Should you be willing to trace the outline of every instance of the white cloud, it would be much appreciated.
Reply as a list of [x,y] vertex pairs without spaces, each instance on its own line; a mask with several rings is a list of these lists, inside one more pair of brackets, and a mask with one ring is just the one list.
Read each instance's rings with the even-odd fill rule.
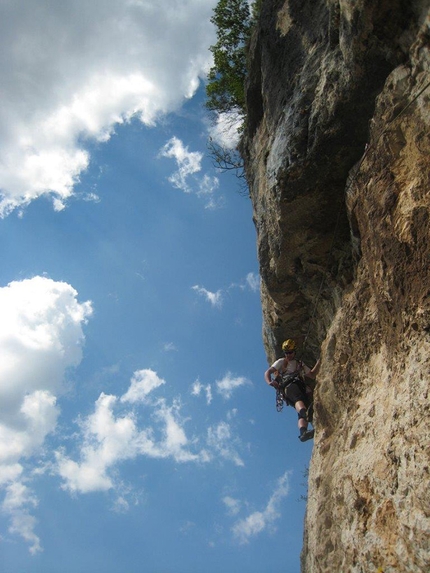
[[243,117],[235,111],[218,114],[216,115],[215,120],[209,130],[210,136],[215,143],[221,147],[228,150],[234,150],[238,145],[240,138],[240,129],[243,123]]
[[195,151],[190,151],[178,137],[172,137],[163,147],[160,151],[160,156],[176,160],[177,170],[168,179],[173,186],[187,193],[195,193],[198,197],[206,200],[205,208],[212,210],[222,207],[224,204],[224,198],[215,196],[215,192],[219,187],[219,179],[206,173],[202,175],[197,175],[202,169],[203,153]]
[[193,383],[192,387],[191,394],[195,396],[200,396],[200,394],[204,391],[206,397],[206,401],[209,406],[213,398],[212,393],[212,389],[211,384],[203,385],[198,379]]
[[68,368],[78,365],[81,360],[84,337],[81,327],[92,313],[91,302],[78,303],[77,293],[69,284],[42,277],[36,277],[19,282],[13,282],[0,289],[0,351],[2,358],[0,362],[0,486],[7,492],[1,508],[10,518],[10,531],[19,534],[30,543],[30,552],[40,551],[40,542],[33,530],[36,522],[30,512],[38,502],[25,482],[30,479],[25,473],[22,461],[40,453],[47,435],[53,432],[56,427],[59,410],[56,403],[57,397],[64,389],[65,376]]
[[230,420],[234,419],[237,415],[238,413],[238,409],[236,408],[231,409],[233,410],[227,411],[227,419]]
[[212,306],[220,308],[223,302],[222,292],[220,289],[216,292],[212,292],[198,285],[193,285],[192,289],[205,298]]
[[212,401],[212,388],[210,384],[209,384],[205,386],[206,401],[209,406]]
[[169,179],[173,186],[189,194],[192,190],[187,180],[189,176],[201,171],[201,163],[203,158],[203,154],[199,152],[190,152],[183,142],[174,136],[165,145],[160,152],[161,156],[175,159],[178,169]]
[[260,289],[260,276],[257,274],[252,272],[247,274],[246,278],[246,282],[249,288],[254,292],[258,292]]
[[229,514],[230,515],[236,515],[240,512],[241,504],[240,500],[233,498],[230,496],[224,496],[223,500],[222,500],[226,507]]
[[249,542],[250,538],[259,534],[268,528],[273,528],[274,524],[281,516],[278,508],[283,498],[287,496],[289,492],[289,472],[286,472],[277,482],[275,489],[266,506],[262,511],[255,511],[245,518],[240,520],[233,526],[232,530],[235,537],[241,544],[245,544]]
[[[79,460],[75,461],[66,455],[63,450],[57,451],[57,473],[63,478],[63,488],[71,492],[86,493],[114,489],[120,487],[116,480],[116,468],[122,461],[142,456],[157,459],[165,459],[170,458],[177,462],[208,462],[210,457],[206,450],[196,448],[195,440],[191,440],[187,437],[184,427],[185,423],[180,414],[181,404],[176,400],[169,406],[164,399],[150,401],[146,400],[148,394],[165,383],[153,370],[141,370],[134,373],[129,390],[119,399],[115,396],[102,393],[96,402],[94,413],[80,422],[81,436],[81,443],[79,447]],[[115,412],[121,403],[143,404],[151,408],[151,418],[155,423],[142,429],[139,427],[137,414],[131,410],[120,415]]]
[[198,379],[193,383],[191,393],[195,396],[200,396],[201,392],[203,388],[203,385]]
[[[185,428],[188,419],[181,416],[181,402],[175,398],[170,405],[164,398],[148,400],[148,395],[165,383],[153,370],[139,370],[134,374],[128,391],[120,398],[102,393],[95,404],[94,412],[84,419],[79,421],[78,450],[77,460],[67,455],[64,449],[59,449],[56,453],[56,467],[54,471],[63,479],[63,488],[71,493],[86,493],[113,490],[119,492],[120,508],[126,508],[126,495],[123,491],[121,482],[118,477],[118,466],[124,461],[141,457],[153,459],[170,459],[178,463],[206,463],[218,458],[230,461],[239,467],[245,465],[238,452],[241,447],[241,440],[233,434],[230,424],[224,421],[209,427],[206,434],[199,437],[188,437]],[[144,423],[141,419],[142,413],[135,410],[124,411],[122,404],[144,407],[147,414]],[[207,389],[197,381],[193,384],[192,393],[198,395]]]
[[10,519],[10,524],[9,531],[13,534],[17,534],[30,544],[30,553],[34,554],[42,551],[39,537],[34,532],[37,521],[34,516],[31,515],[30,510],[37,506],[37,500],[28,487],[21,483],[16,481],[8,485],[6,489],[6,494],[2,506],[2,510]]
[[200,196],[205,196],[213,194],[215,190],[219,188],[219,178],[205,174],[202,178],[199,183],[199,188],[197,194]]
[[260,276],[255,273],[251,272],[247,274],[244,280],[239,283],[233,283],[227,288],[231,289],[238,288],[244,291],[244,290],[249,289],[254,292],[258,292],[260,288]]
[[207,442],[212,451],[216,452],[220,457],[233,462],[236,466],[243,466],[245,465],[238,452],[237,453],[237,448],[241,446],[240,439],[233,437],[230,424],[223,421],[215,426],[212,426],[208,428]]
[[87,141],[92,140],[103,142],[110,138],[116,127],[135,116],[148,126],[154,124],[161,115],[177,109],[185,98],[191,97],[209,68],[211,55],[208,48],[214,41],[214,29],[209,20],[216,1],[186,0],[180,3],[173,0],[161,3],[133,0],[109,0],[99,3],[76,0],[72,2],[54,2],[26,0],[15,0],[3,8],[0,24],[0,39],[2,90],[2,107],[0,111],[0,217],[44,194],[50,194],[58,211],[63,208],[81,174],[90,162]]
[[58,473],[64,480],[64,488],[72,492],[88,493],[94,491],[105,491],[111,489],[114,485],[113,480],[108,471],[120,461],[132,458],[136,455],[137,445],[136,441],[138,433],[135,423],[131,415],[115,418],[113,410],[117,397],[102,393],[95,404],[95,412],[80,424],[83,435],[83,443],[80,454],[80,462],[76,462],[64,455],[62,451],[57,452]]
[[223,397],[225,399],[231,398],[233,391],[238,388],[242,386],[251,384],[251,382],[246,378],[242,376],[234,376],[229,371],[222,379],[216,382],[217,390]]
[[193,453],[187,448],[194,443],[187,438],[183,425],[184,421],[182,421],[179,414],[180,410],[180,405],[178,401],[174,401],[173,406],[168,406],[163,399],[158,403],[158,407],[153,416],[163,424],[162,434],[163,438],[154,451],[158,450],[158,457],[172,457],[179,462],[188,462],[193,461],[198,462],[202,462],[210,461],[207,452],[203,451]]
[[210,210],[215,210],[221,208],[225,205],[225,199],[223,196],[215,195],[215,191],[219,188],[219,179],[215,177],[206,174],[199,180],[199,188],[197,192],[197,196],[201,197],[206,199],[205,209]]
[[127,402],[134,403],[145,400],[149,393],[160,386],[165,384],[165,381],[157,376],[155,372],[149,369],[142,369],[134,373],[131,380],[131,384],[128,390],[121,398],[121,402]]
[[230,284],[226,289],[220,289],[215,292],[213,292],[199,285],[195,285],[190,287],[195,291],[201,296],[202,296],[215,307],[222,307],[224,300],[224,293],[234,289],[239,289],[243,291],[249,289],[254,292],[258,292],[260,287],[260,278],[258,274],[250,272],[247,276],[238,283],[235,282]]

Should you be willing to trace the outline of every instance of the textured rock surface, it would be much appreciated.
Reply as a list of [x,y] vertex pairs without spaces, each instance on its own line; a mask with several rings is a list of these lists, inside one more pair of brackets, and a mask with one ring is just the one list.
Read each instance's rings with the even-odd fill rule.
[[248,92],[249,119],[243,148],[254,211],[262,280],[263,336],[269,361],[278,353],[281,340],[292,336],[306,341],[305,356],[311,361],[321,346],[322,365],[316,393],[316,436],[311,464],[302,566],[305,573],[386,571],[418,572],[430,570],[429,390],[430,367],[430,87],[420,93],[430,81],[430,1],[296,1],[264,0],[260,24],[251,46]]
[[[348,172],[361,156],[368,138],[368,125],[373,113],[376,98],[390,72],[400,64],[407,61],[409,49],[419,25],[424,3],[407,0],[351,1],[309,0],[263,0],[260,26],[253,39],[250,60],[250,79],[247,87],[248,107],[248,126],[243,148],[258,237],[258,252],[261,265],[265,347],[270,360],[274,357],[283,338],[291,334],[307,339],[307,347],[315,354],[338,307],[345,285],[352,280],[351,244],[344,195]],[[319,299],[312,328],[308,329],[309,320],[314,316],[314,302]]]

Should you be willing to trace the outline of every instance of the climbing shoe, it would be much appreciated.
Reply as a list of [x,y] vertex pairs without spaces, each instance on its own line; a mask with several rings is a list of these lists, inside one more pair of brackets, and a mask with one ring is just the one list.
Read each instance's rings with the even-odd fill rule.
[[312,439],[314,436],[314,429],[310,429],[312,430],[307,430],[302,434],[299,437],[300,441],[304,442],[310,440],[308,439]]

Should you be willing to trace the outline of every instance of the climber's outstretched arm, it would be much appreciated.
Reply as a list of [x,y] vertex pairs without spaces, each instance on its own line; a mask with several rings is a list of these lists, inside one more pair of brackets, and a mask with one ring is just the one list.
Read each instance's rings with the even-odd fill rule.
[[320,369],[320,364],[321,366],[320,359],[318,359],[316,363],[312,369],[306,374],[306,376],[312,379],[315,379]]

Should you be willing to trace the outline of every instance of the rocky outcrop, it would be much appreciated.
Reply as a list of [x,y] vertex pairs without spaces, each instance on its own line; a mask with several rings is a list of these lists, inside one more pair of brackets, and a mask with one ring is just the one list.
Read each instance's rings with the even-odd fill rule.
[[318,380],[315,405],[316,439],[310,468],[309,491],[302,565],[304,573],[332,572],[403,571],[418,572],[430,570],[429,421],[430,337],[430,1],[264,0],[259,25],[252,39],[249,58],[248,121],[242,148],[253,206],[262,281],[263,337],[269,362],[277,355],[283,338],[294,337],[302,342],[304,358],[311,363],[321,348],[322,367]]

